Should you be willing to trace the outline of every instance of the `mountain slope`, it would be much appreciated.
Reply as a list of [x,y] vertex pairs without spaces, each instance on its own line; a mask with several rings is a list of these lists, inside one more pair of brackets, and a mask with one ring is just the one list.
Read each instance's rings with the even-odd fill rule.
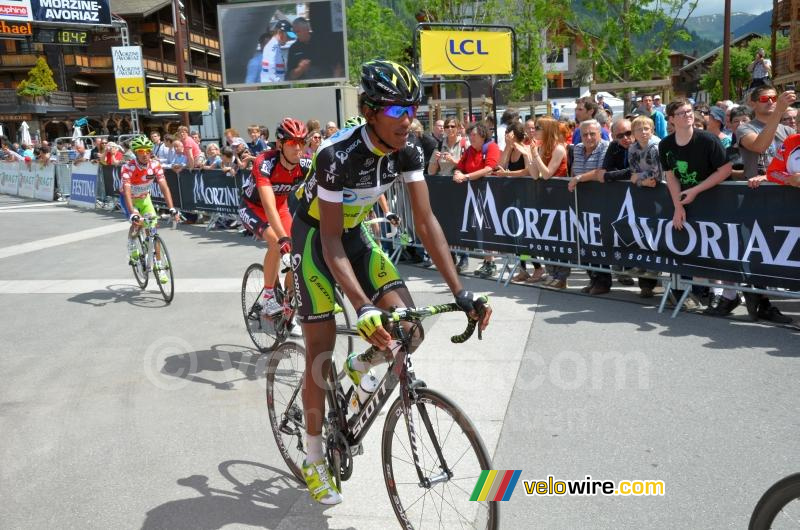
[[732,30],[735,38],[746,34],[752,32],[758,33],[764,35],[771,35],[772,9],[759,15],[750,21],[734,30]]
[[[715,14],[690,17],[686,22],[685,27],[688,31],[692,31],[702,38],[721,44],[723,38],[724,18],[724,14]],[[758,16],[746,13],[732,13],[731,18],[731,31],[736,33],[737,29],[747,24]]]

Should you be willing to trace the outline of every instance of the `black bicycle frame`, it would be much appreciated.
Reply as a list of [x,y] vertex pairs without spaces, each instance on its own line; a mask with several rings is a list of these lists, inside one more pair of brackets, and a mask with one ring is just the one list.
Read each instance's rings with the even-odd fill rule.
[[[416,432],[410,413],[411,404],[410,394],[407,390],[410,384],[409,379],[409,373],[414,373],[408,349],[410,342],[410,336],[404,336],[404,329],[400,326],[398,330],[400,346],[397,350],[386,373],[377,388],[363,405],[359,413],[350,418],[347,422],[347,430],[342,433],[350,447],[357,446],[362,441],[393,393],[394,389],[400,384],[401,388],[400,395],[413,458],[420,482],[427,487],[436,481],[432,481],[423,475],[417,449]],[[425,408],[420,407],[420,416],[430,437],[434,442],[435,451],[442,465],[442,471],[449,479],[452,475],[446,463]],[[337,329],[337,334],[346,335],[358,335],[355,331],[347,329]],[[335,402],[335,389],[329,392]],[[330,369],[333,373],[333,361]],[[338,409],[338,404],[331,405]]]

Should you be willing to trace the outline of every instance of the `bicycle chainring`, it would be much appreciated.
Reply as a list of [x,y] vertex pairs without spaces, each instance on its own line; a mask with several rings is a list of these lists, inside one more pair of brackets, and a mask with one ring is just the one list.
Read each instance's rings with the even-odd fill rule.
[[[329,434],[326,439],[326,449],[328,462],[332,465],[336,461],[333,456],[338,456],[340,464],[340,477],[342,481],[346,481],[351,477],[353,470],[353,462],[348,442],[342,433],[337,430]],[[335,451],[339,455],[334,455]]]

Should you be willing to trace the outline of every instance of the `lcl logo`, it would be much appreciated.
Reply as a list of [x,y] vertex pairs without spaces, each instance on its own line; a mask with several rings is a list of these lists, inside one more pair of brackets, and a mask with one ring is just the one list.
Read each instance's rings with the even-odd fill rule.
[[482,40],[464,39],[456,46],[456,39],[449,39],[449,53],[452,55],[472,55],[476,54],[481,55],[488,55],[489,53],[482,50]]
[[144,93],[141,86],[124,86],[120,87],[119,91],[120,95],[124,100],[128,101],[139,100],[138,96]]
[[194,99],[189,91],[168,91],[166,94],[166,103],[171,109],[183,111],[185,109],[190,107]]
[[470,72],[480,69],[483,64],[484,59],[476,57],[479,56],[486,56],[490,53],[484,50],[483,42],[479,39],[468,38],[464,39],[448,39],[446,43],[446,56],[449,63],[455,68],[464,72]]
[[189,92],[167,92],[167,101],[194,101]]

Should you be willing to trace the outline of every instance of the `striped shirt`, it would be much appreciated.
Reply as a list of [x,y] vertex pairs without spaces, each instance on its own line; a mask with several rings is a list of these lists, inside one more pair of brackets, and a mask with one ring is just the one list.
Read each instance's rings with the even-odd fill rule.
[[572,169],[572,175],[577,176],[594,169],[601,168],[609,143],[607,140],[600,140],[597,146],[587,158],[583,142],[574,146]]

